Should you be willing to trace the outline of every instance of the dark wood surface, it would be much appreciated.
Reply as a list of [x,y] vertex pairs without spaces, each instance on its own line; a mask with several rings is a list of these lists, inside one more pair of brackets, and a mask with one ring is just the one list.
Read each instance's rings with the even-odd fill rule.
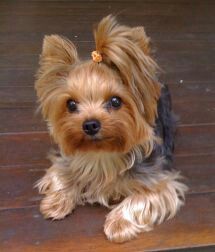
[[[215,177],[215,14],[215,1],[185,0],[154,0],[136,1],[128,0],[106,1],[102,0],[88,1],[56,1],[52,0],[44,1],[8,1],[0,1],[0,162],[0,251],[6,252],[51,251],[105,251],[117,252],[124,251],[155,251],[181,249],[183,251],[215,251]],[[110,13],[119,14],[119,19],[126,24],[135,25],[145,25],[146,31],[152,38],[155,50],[155,57],[164,71],[160,76],[161,80],[169,85],[172,94],[174,110],[180,118],[176,144],[174,167],[182,171],[190,188],[187,196],[186,205],[174,219],[164,223],[151,232],[139,235],[137,239],[121,245],[112,244],[106,240],[102,228],[105,216],[108,211],[100,206],[90,206],[78,207],[72,215],[61,221],[48,221],[43,219],[38,210],[38,205],[41,198],[33,187],[36,180],[42,176],[49,165],[46,155],[52,144],[47,133],[45,125],[40,116],[35,113],[36,107],[36,100],[34,88],[34,77],[44,34],[58,33],[69,37],[77,45],[81,58],[89,58],[91,52],[94,48],[92,37],[92,27],[100,18]]]

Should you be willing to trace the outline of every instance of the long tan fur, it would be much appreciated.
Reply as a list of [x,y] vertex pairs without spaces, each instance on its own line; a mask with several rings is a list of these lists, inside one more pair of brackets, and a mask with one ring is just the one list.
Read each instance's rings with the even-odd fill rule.
[[[98,25],[94,31],[96,50],[102,55],[102,60],[99,64],[91,60],[80,61],[73,43],[66,38],[55,35],[45,36],[35,88],[37,92],[39,105],[43,115],[48,124],[50,134],[60,149],[60,155],[52,155],[52,166],[47,171],[45,175],[37,184],[40,193],[44,195],[40,208],[45,218],[61,219],[72,212],[76,205],[97,202],[113,209],[107,217],[104,227],[105,233],[110,241],[123,242],[134,237],[137,233],[150,230],[156,224],[161,223],[164,219],[173,217],[182,204],[186,187],[181,183],[179,174],[175,172],[165,172],[160,169],[161,165],[158,161],[152,169],[147,169],[140,174],[134,172],[135,165],[142,162],[152,153],[154,145],[159,142],[154,133],[154,127],[157,114],[157,103],[160,96],[161,85],[158,81],[156,75],[158,67],[151,57],[149,44],[150,40],[145,33],[143,27],[132,28],[118,24],[113,16],[106,16]],[[93,138],[86,135],[82,127],[84,121],[92,119],[100,121],[102,126],[100,132]],[[110,98],[115,96],[120,97],[122,101],[121,109],[113,109],[109,105]],[[68,111],[67,105],[68,99],[76,102],[78,109],[74,112]]]
[[118,70],[124,82],[129,88],[135,97],[138,106],[141,112],[150,124],[154,124],[154,120],[157,110],[157,101],[160,95],[160,85],[158,82],[156,75],[158,67],[157,65],[149,55],[149,40],[144,31],[143,27],[132,28],[125,26],[119,25],[114,17],[110,15],[103,19],[95,30],[94,34],[96,45],[96,49],[104,56],[104,61],[108,64],[113,64]]

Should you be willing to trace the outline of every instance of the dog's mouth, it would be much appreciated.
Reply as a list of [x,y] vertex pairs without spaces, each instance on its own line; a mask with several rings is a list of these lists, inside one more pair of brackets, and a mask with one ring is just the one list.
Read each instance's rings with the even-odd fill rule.
[[91,143],[96,142],[94,143],[98,142],[107,141],[113,139],[110,137],[103,137],[99,135],[93,135],[95,136],[87,137],[87,140],[93,142]]
[[109,137],[104,137],[95,135],[93,136],[84,136],[80,141],[76,142],[75,149],[80,151],[82,150],[86,151],[87,150],[91,151],[94,150],[102,150],[107,144],[109,145],[111,141],[111,138]]
[[82,135],[82,137],[81,138],[71,142],[71,146],[70,149],[72,147],[71,151],[74,153],[76,151],[80,151],[78,152],[85,151],[83,152],[90,151],[97,151],[116,152],[120,152],[124,151],[125,141],[124,143],[123,139],[112,137],[114,136],[103,136],[98,134],[97,136],[97,134],[93,136]]

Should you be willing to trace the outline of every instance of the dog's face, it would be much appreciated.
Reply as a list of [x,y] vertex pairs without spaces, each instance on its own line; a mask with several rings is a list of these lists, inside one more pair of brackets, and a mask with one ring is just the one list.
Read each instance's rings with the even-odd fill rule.
[[127,152],[144,137],[147,137],[147,126],[143,119],[140,115],[132,96],[127,88],[123,85],[122,81],[115,71],[113,71],[103,64],[98,64],[91,62],[86,62],[73,67],[69,72],[66,78],[60,76],[63,80],[61,84],[53,88],[53,92],[49,90],[51,84],[47,83],[47,90],[48,94],[46,100],[43,104],[43,109],[48,111],[47,118],[52,128],[52,133],[56,142],[60,144],[66,154],[70,154],[79,151]]
[[[45,38],[38,76],[36,87],[43,114],[50,126],[50,131],[54,139],[68,156],[77,152],[87,152],[91,151],[98,152],[121,152],[126,153],[138,144],[144,144],[151,140],[153,136],[153,131],[151,126],[144,114],[146,109],[143,102],[136,94],[134,90],[130,85],[126,85],[120,73],[116,68],[102,62],[98,64],[92,61],[80,62],[77,55],[76,50],[71,42],[58,36],[50,36]],[[151,104],[154,105],[154,99]]]

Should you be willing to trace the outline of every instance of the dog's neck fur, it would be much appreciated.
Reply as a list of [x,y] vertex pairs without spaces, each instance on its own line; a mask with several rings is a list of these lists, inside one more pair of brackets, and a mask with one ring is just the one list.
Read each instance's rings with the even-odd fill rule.
[[89,152],[85,153],[77,153],[70,157],[64,157],[70,167],[70,171],[73,175],[75,180],[80,181],[86,180],[86,182],[92,182],[97,180],[97,183],[102,184],[110,183],[125,172],[126,170],[130,169],[133,165],[135,157],[134,154],[111,153],[103,152],[98,153],[94,152]]
[[[109,201],[111,197],[117,199],[122,196],[120,190],[118,191],[116,184],[123,180],[125,176],[126,171],[133,167],[138,155],[136,151],[137,150],[133,150],[127,154],[119,153],[106,153],[102,152],[98,153],[93,152],[83,153],[77,153],[70,157],[63,156],[63,153],[61,157],[56,157],[55,161],[51,160],[56,164],[57,162],[61,167],[65,167],[67,171],[66,179],[62,184],[70,183],[74,185],[78,190],[81,196],[79,203],[89,202],[90,203],[99,202],[104,205],[109,206]],[[64,171],[64,175],[61,179],[65,178],[65,169]]]

